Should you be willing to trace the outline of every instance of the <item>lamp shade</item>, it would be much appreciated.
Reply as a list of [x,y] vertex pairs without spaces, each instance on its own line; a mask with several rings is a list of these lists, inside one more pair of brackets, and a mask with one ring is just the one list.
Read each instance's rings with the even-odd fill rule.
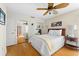
[[76,35],[77,25],[69,25],[68,34],[70,37],[76,37]]

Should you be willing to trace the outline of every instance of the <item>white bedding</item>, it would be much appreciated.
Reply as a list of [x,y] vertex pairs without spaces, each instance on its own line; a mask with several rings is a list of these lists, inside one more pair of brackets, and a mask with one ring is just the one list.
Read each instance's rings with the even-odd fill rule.
[[[50,55],[56,52],[56,51],[58,51],[60,48],[64,46],[64,42],[65,40],[64,40],[64,36],[51,36],[47,34],[46,35],[35,35],[30,37],[29,42],[31,42],[32,45],[41,55]],[[51,50],[48,48],[51,47]],[[45,41],[47,39],[47,41]],[[49,41],[48,43],[47,41]],[[50,44],[49,43],[50,42]],[[49,40],[48,39],[49,39]]]

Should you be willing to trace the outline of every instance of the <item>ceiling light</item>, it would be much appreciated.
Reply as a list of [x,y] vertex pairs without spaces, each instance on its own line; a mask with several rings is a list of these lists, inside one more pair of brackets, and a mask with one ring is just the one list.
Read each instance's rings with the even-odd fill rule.
[[57,14],[59,13],[55,10],[53,10],[53,14]]

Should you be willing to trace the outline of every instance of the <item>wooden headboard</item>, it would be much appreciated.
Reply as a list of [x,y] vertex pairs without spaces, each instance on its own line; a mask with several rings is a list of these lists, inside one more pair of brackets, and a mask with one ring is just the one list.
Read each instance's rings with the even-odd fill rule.
[[51,30],[62,30],[62,34],[60,35],[65,36],[66,35],[66,31],[65,28],[50,28],[49,27],[48,32]]

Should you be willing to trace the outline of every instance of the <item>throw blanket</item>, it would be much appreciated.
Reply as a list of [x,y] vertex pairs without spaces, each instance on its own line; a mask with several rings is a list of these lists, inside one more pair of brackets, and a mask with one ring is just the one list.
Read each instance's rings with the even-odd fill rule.
[[52,40],[50,36],[46,35],[38,35],[40,36],[36,36],[42,39],[47,45],[48,48],[51,52],[52,48]]

